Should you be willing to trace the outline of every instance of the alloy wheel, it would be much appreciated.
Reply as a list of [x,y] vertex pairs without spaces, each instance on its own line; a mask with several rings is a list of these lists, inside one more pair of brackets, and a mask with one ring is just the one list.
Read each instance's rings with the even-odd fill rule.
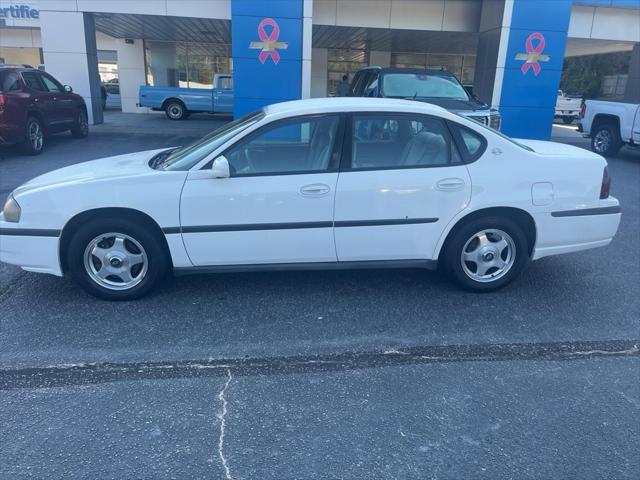
[[516,252],[515,242],[509,234],[499,229],[486,229],[478,232],[469,238],[463,247],[460,259],[463,271],[468,277],[477,282],[486,283],[494,281],[506,275],[515,262]]
[[612,138],[611,134],[609,130],[604,129],[597,132],[594,138],[594,149],[599,153],[607,152],[610,147],[612,142]]
[[84,264],[86,272],[93,282],[110,290],[128,290],[142,282],[148,270],[148,257],[142,245],[132,237],[125,234],[112,232],[100,235],[89,242],[84,252]]
[[42,149],[43,143],[43,131],[38,121],[32,121],[29,125],[29,132],[28,130],[29,141],[34,151],[38,151]]

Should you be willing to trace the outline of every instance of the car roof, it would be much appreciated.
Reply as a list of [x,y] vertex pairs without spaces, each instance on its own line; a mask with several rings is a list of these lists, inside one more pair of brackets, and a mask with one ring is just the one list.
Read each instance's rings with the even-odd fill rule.
[[291,101],[264,106],[265,115],[271,116],[286,117],[300,115],[308,115],[324,113],[335,113],[357,111],[379,111],[402,112],[407,111],[426,114],[435,114],[441,116],[449,116],[447,110],[439,106],[427,103],[401,99],[357,97],[330,97],[326,98],[317,98]]
[[377,70],[384,74],[385,73],[405,73],[414,74],[431,75],[435,75],[456,76],[451,72],[444,69],[411,68],[387,67],[373,66],[363,68],[365,69],[360,70]]
[[27,71],[40,71],[32,67],[27,67],[23,65],[1,64],[0,65],[0,71],[16,71],[20,72]]

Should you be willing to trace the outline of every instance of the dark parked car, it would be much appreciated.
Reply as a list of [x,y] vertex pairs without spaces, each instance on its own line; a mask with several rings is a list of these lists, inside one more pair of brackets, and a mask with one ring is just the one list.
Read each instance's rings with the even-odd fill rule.
[[82,97],[74,93],[69,85],[63,85],[48,73],[36,69],[17,66],[0,65],[0,144],[21,144],[24,153],[35,155],[43,150],[46,136],[69,130],[75,138],[82,138],[88,135],[88,121],[86,105]]
[[409,99],[426,102],[440,106],[448,110],[473,119],[498,130],[500,126],[500,115],[497,109],[493,109],[481,101],[474,95],[469,93],[452,73],[445,70],[410,68],[396,68],[368,67],[357,72],[351,84],[350,96],[363,97],[381,97]]

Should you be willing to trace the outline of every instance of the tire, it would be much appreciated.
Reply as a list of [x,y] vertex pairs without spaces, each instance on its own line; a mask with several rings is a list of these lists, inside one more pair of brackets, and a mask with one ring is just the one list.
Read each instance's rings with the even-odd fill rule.
[[592,151],[606,157],[609,156],[614,156],[619,150],[623,146],[616,128],[610,124],[603,124],[598,126],[592,135],[591,144]]
[[99,217],[85,223],[73,234],[66,253],[68,271],[79,286],[92,295],[102,299],[115,301],[136,299],[145,295],[160,283],[166,275],[170,264],[167,253],[160,239],[143,223],[114,218]]
[[88,119],[86,112],[83,110],[79,110],[76,114],[75,122],[73,127],[71,129],[71,133],[74,138],[86,138],[89,132]]
[[36,116],[28,116],[25,129],[25,139],[21,145],[22,152],[28,155],[39,155],[43,151],[45,143],[45,138],[42,123]]
[[574,117],[570,116],[563,116],[562,119],[563,123],[567,125],[572,124],[574,119]]
[[[529,245],[523,229],[519,224],[508,218],[486,216],[473,219],[456,228],[445,246],[443,267],[451,280],[464,289],[476,292],[485,292],[497,290],[507,285],[517,277],[529,262]],[[480,236],[484,231],[484,241]],[[464,257],[470,261],[463,261]],[[500,262],[505,265],[500,267]]]
[[172,120],[181,120],[186,118],[186,109],[183,103],[176,101],[170,101],[165,107],[165,113],[167,117]]

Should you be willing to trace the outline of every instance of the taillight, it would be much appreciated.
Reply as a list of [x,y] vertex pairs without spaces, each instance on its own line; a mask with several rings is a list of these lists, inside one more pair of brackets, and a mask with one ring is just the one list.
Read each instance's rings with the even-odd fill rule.
[[5,103],[5,96],[1,94],[0,95],[0,113],[4,111]]
[[605,167],[602,181],[600,195],[600,199],[605,199],[609,197],[611,180],[607,167]]
[[583,100],[581,104],[580,112],[579,114],[581,118],[584,118],[586,113],[586,102]]

